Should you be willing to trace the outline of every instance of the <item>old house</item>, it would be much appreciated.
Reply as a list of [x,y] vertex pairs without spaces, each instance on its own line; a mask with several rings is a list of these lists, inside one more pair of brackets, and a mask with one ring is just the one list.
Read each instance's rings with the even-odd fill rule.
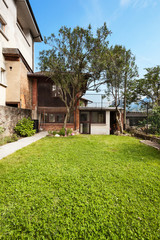
[[[34,118],[38,120],[39,124],[39,128],[47,130],[60,130],[63,126],[64,118],[66,113],[66,109],[65,105],[61,99],[60,99],[58,90],[53,81],[41,72],[36,73],[28,73],[28,77],[33,85],[32,110]],[[90,107],[89,104],[93,102],[85,98],[81,98],[77,106],[77,108],[71,115],[69,121],[68,119],[67,128],[71,128],[83,134],[101,134],[108,135],[113,133],[117,130],[116,125],[116,109],[113,107]],[[123,109],[120,109],[121,115],[121,121],[123,121]]]
[[32,82],[27,78],[27,72],[33,72],[34,66],[34,42],[42,42],[42,37],[35,18],[32,9],[30,5],[29,0],[23,0],[19,1],[13,0],[1,0],[0,3],[0,105],[4,105],[28,109],[32,109]]
[[[33,119],[37,119],[39,123],[39,127],[40,129],[51,130],[60,130],[63,126],[65,116],[66,112],[66,108],[64,102],[60,99],[58,89],[57,87],[51,79],[41,72],[37,72],[39,73],[28,73],[28,77],[32,83],[33,87],[32,98],[32,113]],[[70,114],[70,119],[68,119],[67,128],[71,128],[77,130],[79,130],[79,111],[78,109]]]

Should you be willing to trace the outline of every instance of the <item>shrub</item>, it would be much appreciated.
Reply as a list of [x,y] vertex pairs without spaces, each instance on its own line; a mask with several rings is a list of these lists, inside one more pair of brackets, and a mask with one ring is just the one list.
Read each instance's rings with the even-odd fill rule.
[[18,141],[19,138],[18,137],[16,134],[13,134],[12,137],[11,137],[13,142]]
[[149,116],[149,123],[152,125],[149,127],[150,133],[159,134],[160,134],[160,106],[155,106],[153,109],[151,116]]
[[72,130],[71,129],[67,129],[67,136],[72,134]]
[[52,131],[48,131],[48,134],[51,135],[53,134]]
[[54,136],[59,133],[57,131],[53,131],[52,133]]
[[65,136],[66,131],[65,128],[64,128],[60,129],[60,130],[58,134],[61,136]]
[[33,129],[34,122],[30,120],[32,119],[29,118],[23,118],[22,120],[18,121],[18,122],[15,128],[14,129],[17,134],[23,137],[26,137],[31,136],[35,134],[36,130]]

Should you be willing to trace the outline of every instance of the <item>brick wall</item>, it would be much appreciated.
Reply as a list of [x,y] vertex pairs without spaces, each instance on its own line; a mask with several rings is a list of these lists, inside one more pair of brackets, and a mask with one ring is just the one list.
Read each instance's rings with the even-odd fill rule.
[[32,85],[30,81],[27,76],[27,75],[28,70],[23,63],[22,61],[21,63],[21,67],[20,84],[20,96],[21,108],[27,109],[31,109],[32,107]]
[[[63,123],[41,123],[39,127],[44,130],[49,131],[59,131],[62,127],[63,129]],[[67,128],[74,129],[74,123],[68,123],[67,126]]]
[[18,121],[19,120],[25,117],[27,117],[25,118],[31,117],[31,110],[25,109],[21,109],[12,107],[4,106],[0,106],[0,126],[4,128],[5,130],[3,134],[3,136],[9,136],[13,134],[14,132],[14,128]]

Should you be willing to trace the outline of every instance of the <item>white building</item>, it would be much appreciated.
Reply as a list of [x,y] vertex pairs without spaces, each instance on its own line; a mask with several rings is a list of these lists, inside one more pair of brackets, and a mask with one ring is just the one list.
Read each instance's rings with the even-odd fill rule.
[[29,0],[1,0],[0,3],[0,105],[4,105],[13,106],[24,108],[31,108],[32,90],[32,84],[27,77],[27,72],[33,72],[34,66],[34,42],[42,42],[42,37],[29,2]]
[[[112,134],[116,131],[118,130],[116,119],[116,108],[114,107],[90,107],[87,106],[83,107],[79,107],[80,115],[80,133],[85,134],[93,134],[108,135]],[[119,108],[120,115],[120,119],[123,125],[123,109],[121,108]]]

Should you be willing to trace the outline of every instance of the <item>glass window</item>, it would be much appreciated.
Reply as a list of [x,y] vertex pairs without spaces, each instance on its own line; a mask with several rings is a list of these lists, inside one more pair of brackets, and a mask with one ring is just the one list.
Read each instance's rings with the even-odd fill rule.
[[55,122],[56,121],[55,114],[49,114],[49,122]]
[[6,23],[7,24],[2,15],[0,13],[0,28],[4,33],[5,27]]
[[92,121],[90,122],[95,123],[105,123],[105,112],[92,112]]
[[89,114],[90,116],[89,112],[81,112],[80,117],[80,121],[83,122],[89,121]]
[[5,26],[1,21],[0,19],[0,28],[3,32],[5,28]]
[[63,113],[42,113],[41,116],[41,121],[44,123],[62,123],[64,122],[64,118],[65,114]]
[[59,88],[55,85],[53,83],[52,88],[52,97],[58,97],[60,94]]
[[48,122],[48,113],[45,113],[44,116],[44,122]]
[[1,68],[0,75],[0,83],[5,84],[6,84],[5,77],[5,70]]
[[64,114],[56,114],[56,122],[59,123],[63,123],[64,121]]

